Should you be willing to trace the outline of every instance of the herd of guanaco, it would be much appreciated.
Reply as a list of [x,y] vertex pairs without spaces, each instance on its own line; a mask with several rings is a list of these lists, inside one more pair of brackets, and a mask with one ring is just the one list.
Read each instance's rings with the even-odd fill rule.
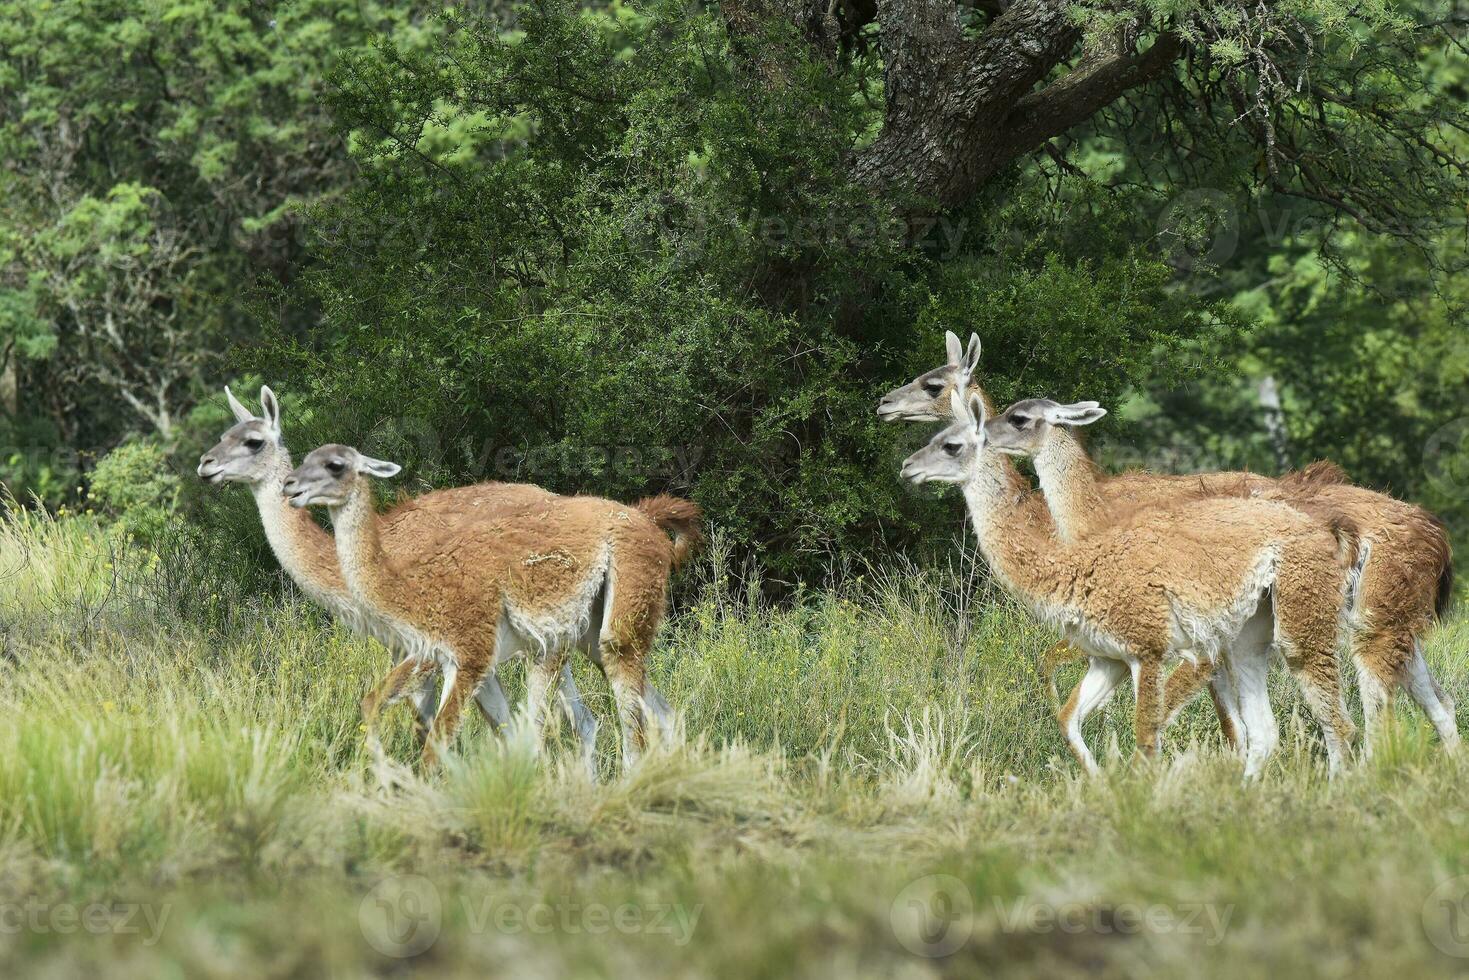
[[[1424,509],[1351,484],[1337,466],[1322,462],[1275,479],[1243,471],[1177,476],[1136,471],[1106,476],[1093,463],[1072,431],[1107,414],[1097,403],[1027,399],[997,412],[977,379],[980,339],[964,344],[950,332],[946,363],[887,393],[876,410],[884,421],[940,421],[946,425],[901,467],[906,480],[959,484],[981,549],[996,580],[1062,637],[1042,664],[1066,743],[1087,771],[1098,770],[1081,728],[1128,677],[1134,686],[1137,752],[1155,756],[1162,732],[1201,688],[1208,686],[1226,740],[1242,756],[1246,776],[1258,774],[1279,741],[1265,680],[1275,653],[1284,660],[1323,736],[1331,774],[1345,763],[1356,735],[1340,685],[1340,657],[1354,667],[1364,714],[1363,754],[1370,754],[1399,684],[1424,711],[1447,748],[1459,744],[1453,703],[1432,676],[1423,654],[1423,635],[1444,611],[1453,589],[1450,547],[1443,525]],[[660,494],[630,506],[598,497],[557,495],[534,485],[491,482],[427,493],[379,513],[371,485],[398,474],[400,467],[339,444],[321,445],[296,466],[284,443],[279,400],[264,386],[258,416],[225,389],[236,422],[200,460],[198,475],[210,484],[243,483],[251,488],[269,544],[282,567],[302,590],[350,628],[380,641],[395,657],[391,671],[361,702],[370,746],[381,755],[374,724],[385,707],[412,697],[425,766],[447,749],[471,700],[497,732],[513,719],[496,672],[511,659],[528,659],[523,717],[541,745],[554,692],[578,739],[583,763],[595,778],[598,722],[579,695],[568,661],[580,649],[609,681],[621,728],[623,768],[634,766],[652,732],[669,732],[675,713],[647,678],[649,654],[667,610],[668,578],[702,540],[700,509],[691,501]],[[1085,656],[1088,669],[1063,706],[1055,692],[1054,675],[1061,661]],[[1015,455],[1031,458],[1039,490],[1011,462]],[[327,533],[307,510],[326,507],[334,533]]]

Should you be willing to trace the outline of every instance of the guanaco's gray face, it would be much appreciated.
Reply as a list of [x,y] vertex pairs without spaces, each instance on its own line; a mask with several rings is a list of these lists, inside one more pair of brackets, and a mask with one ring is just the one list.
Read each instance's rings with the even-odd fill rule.
[[955,389],[950,395],[950,408],[955,421],[935,435],[926,446],[910,456],[902,466],[901,476],[917,484],[929,482],[964,483],[973,475],[981,454],[986,449],[984,424],[985,414],[983,399],[978,392],[964,394]]
[[389,478],[402,470],[399,465],[365,456],[352,447],[339,444],[328,444],[313,450],[289,476],[283,486],[283,493],[293,506],[300,507],[319,505],[331,507],[345,504],[356,481],[364,477]]
[[1090,424],[1108,414],[1095,400],[1063,405],[1048,399],[1028,399],[1014,403],[984,424],[987,443],[994,449],[1011,455],[1034,456],[1040,451],[1049,435],[1056,426],[1077,426]]
[[966,387],[977,363],[980,351],[980,341],[977,334],[972,334],[966,352],[957,336],[951,331],[946,333],[948,363],[919,376],[912,381],[889,392],[880,401],[876,414],[885,421],[924,421],[945,420],[951,417],[949,396],[962,385]]
[[257,483],[276,471],[287,452],[281,438],[279,403],[269,386],[263,386],[260,395],[263,416],[257,416],[238,401],[228,387],[224,390],[237,423],[226,431],[218,444],[201,456],[197,472],[201,479],[216,485],[228,482]]

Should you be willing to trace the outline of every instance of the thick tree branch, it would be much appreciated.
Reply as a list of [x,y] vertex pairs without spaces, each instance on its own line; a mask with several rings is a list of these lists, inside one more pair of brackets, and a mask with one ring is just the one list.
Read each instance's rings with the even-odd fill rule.
[[1083,64],[1040,91],[1021,98],[1005,121],[1003,128],[1004,152],[1007,160],[1039,148],[1052,138],[1085,121],[1115,101],[1128,90],[1154,81],[1170,69],[1185,49],[1181,38],[1170,31],[1159,36],[1147,51],[1139,55],[1121,54]]
[[[1170,77],[1187,48],[1200,55],[1189,68],[1195,101],[1176,116],[1165,99],[1161,124],[1169,135],[1182,128],[1195,146],[1242,134],[1263,151],[1261,181],[1279,191],[1321,201],[1373,228],[1394,228],[1407,237],[1421,234],[1421,219],[1469,168],[1438,133],[1460,126],[1462,117],[1436,97],[1424,106],[1408,106],[1397,92],[1359,83],[1369,71],[1384,71],[1411,93],[1419,83],[1402,65],[1413,65],[1412,52],[1390,48],[1380,57],[1357,55],[1349,63],[1312,66],[1320,37],[1335,37],[1340,30],[1321,31],[1298,14],[1255,1],[1180,14],[1167,25],[1150,23],[1146,14],[1095,21],[1081,58],[1064,75],[1058,70],[1080,52],[1084,33],[1072,0],[725,0],[726,17],[754,40],[756,20],[775,15],[798,25],[804,38],[838,60],[855,26],[874,18],[884,81],[883,125],[875,140],[854,153],[850,174],[904,211],[961,206],[1002,169],[1128,96]],[[1409,194],[1424,208],[1398,207],[1400,166],[1436,190]],[[1208,53],[1216,40],[1245,45],[1245,61],[1223,68],[1212,65]],[[1364,15],[1361,24],[1377,32],[1390,29],[1384,17]],[[1342,76],[1335,86],[1322,84],[1322,68]],[[1144,32],[1157,33],[1147,50],[1138,50]],[[766,68],[766,85],[782,81],[777,70]],[[748,45],[757,65],[765,56],[756,44]]]
[[858,179],[884,189],[898,188],[949,206],[962,202],[995,171],[983,148],[993,144],[999,127],[1021,97],[1030,91],[1075,46],[1080,34],[1066,3],[1053,0],[1021,0],[1004,10],[978,37],[967,37],[954,0],[879,0],[880,48],[884,63],[886,108],[883,128],[877,139],[857,158],[853,172]]
[[[1118,39],[1122,53],[1084,63],[1040,93],[1032,92],[1077,46],[1082,34],[1067,0],[1018,0],[1014,3],[937,0],[728,0],[720,6],[735,42],[747,44],[746,58],[772,87],[781,83],[779,67],[759,49],[759,24],[773,16],[797,24],[806,40],[828,56],[836,55],[844,29],[875,12],[884,76],[884,124],[877,138],[854,158],[853,176],[871,186],[948,207],[961,204],[1006,164],[1095,113],[1126,90],[1159,76],[1178,56],[1183,46],[1177,35],[1165,34],[1143,55],[1132,53],[1133,38]],[[977,34],[962,13],[966,5],[989,16],[989,23]]]

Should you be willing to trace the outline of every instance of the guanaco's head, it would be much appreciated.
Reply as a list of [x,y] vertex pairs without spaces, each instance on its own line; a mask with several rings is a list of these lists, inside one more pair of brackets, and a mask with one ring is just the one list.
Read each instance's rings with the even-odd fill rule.
[[283,485],[283,492],[293,506],[302,507],[317,505],[332,507],[345,505],[357,481],[370,477],[389,478],[401,471],[400,465],[365,456],[352,447],[339,444],[326,444],[309,453],[298,467],[292,472]]
[[981,454],[986,447],[984,398],[979,392],[966,392],[960,387],[950,394],[950,409],[954,421],[934,436],[926,446],[913,454],[904,462],[901,473],[902,477],[918,484],[929,482],[966,483],[974,472]]
[[985,426],[987,442],[993,449],[1012,455],[1035,456],[1041,449],[1056,426],[1079,426],[1091,424],[1106,415],[1108,411],[1093,400],[1064,405],[1048,399],[1026,399],[1013,404],[988,421]]
[[956,334],[949,330],[945,335],[949,363],[920,375],[912,381],[889,392],[880,400],[877,413],[881,419],[889,421],[925,421],[946,420],[952,417],[950,394],[968,387],[980,354],[980,340],[977,334],[972,334],[966,351]]
[[279,403],[269,386],[262,386],[260,393],[262,416],[256,416],[235,397],[227,386],[224,390],[237,423],[224,433],[219,443],[201,456],[197,472],[200,478],[211,484],[234,482],[252,484],[260,482],[289,460],[289,454],[282,441]]

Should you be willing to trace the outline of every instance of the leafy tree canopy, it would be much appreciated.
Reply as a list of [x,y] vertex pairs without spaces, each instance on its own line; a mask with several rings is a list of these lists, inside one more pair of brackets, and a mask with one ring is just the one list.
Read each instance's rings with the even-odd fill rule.
[[[883,388],[934,364],[941,329],[979,330],[995,396],[1137,397],[1128,436],[1155,448],[1207,442],[1210,463],[1292,464],[1323,449],[1375,484],[1402,468],[1402,443],[1442,429],[1462,356],[1454,344],[1465,193],[1462,22],[1432,3],[965,0],[730,0],[710,5],[551,2],[452,6],[430,13],[338,4],[14,6],[3,40],[19,54],[0,71],[0,138],[13,161],[0,181],[15,216],[0,227],[0,323],[16,393],[5,407],[16,426],[42,421],[67,445],[112,444],[130,427],[174,434],[207,381],[248,369],[280,386],[299,448],[328,439],[354,441],[408,464],[413,487],[498,477],[624,497],[661,490],[692,493],[743,546],[784,577],[809,576],[878,544],[912,550],[951,539],[954,512],[898,485],[895,464],[926,433],[876,424],[872,401]],[[1262,423],[1256,382],[1267,377],[1281,397],[1271,430]],[[1286,234],[1254,221],[1256,212],[1289,216]]]

